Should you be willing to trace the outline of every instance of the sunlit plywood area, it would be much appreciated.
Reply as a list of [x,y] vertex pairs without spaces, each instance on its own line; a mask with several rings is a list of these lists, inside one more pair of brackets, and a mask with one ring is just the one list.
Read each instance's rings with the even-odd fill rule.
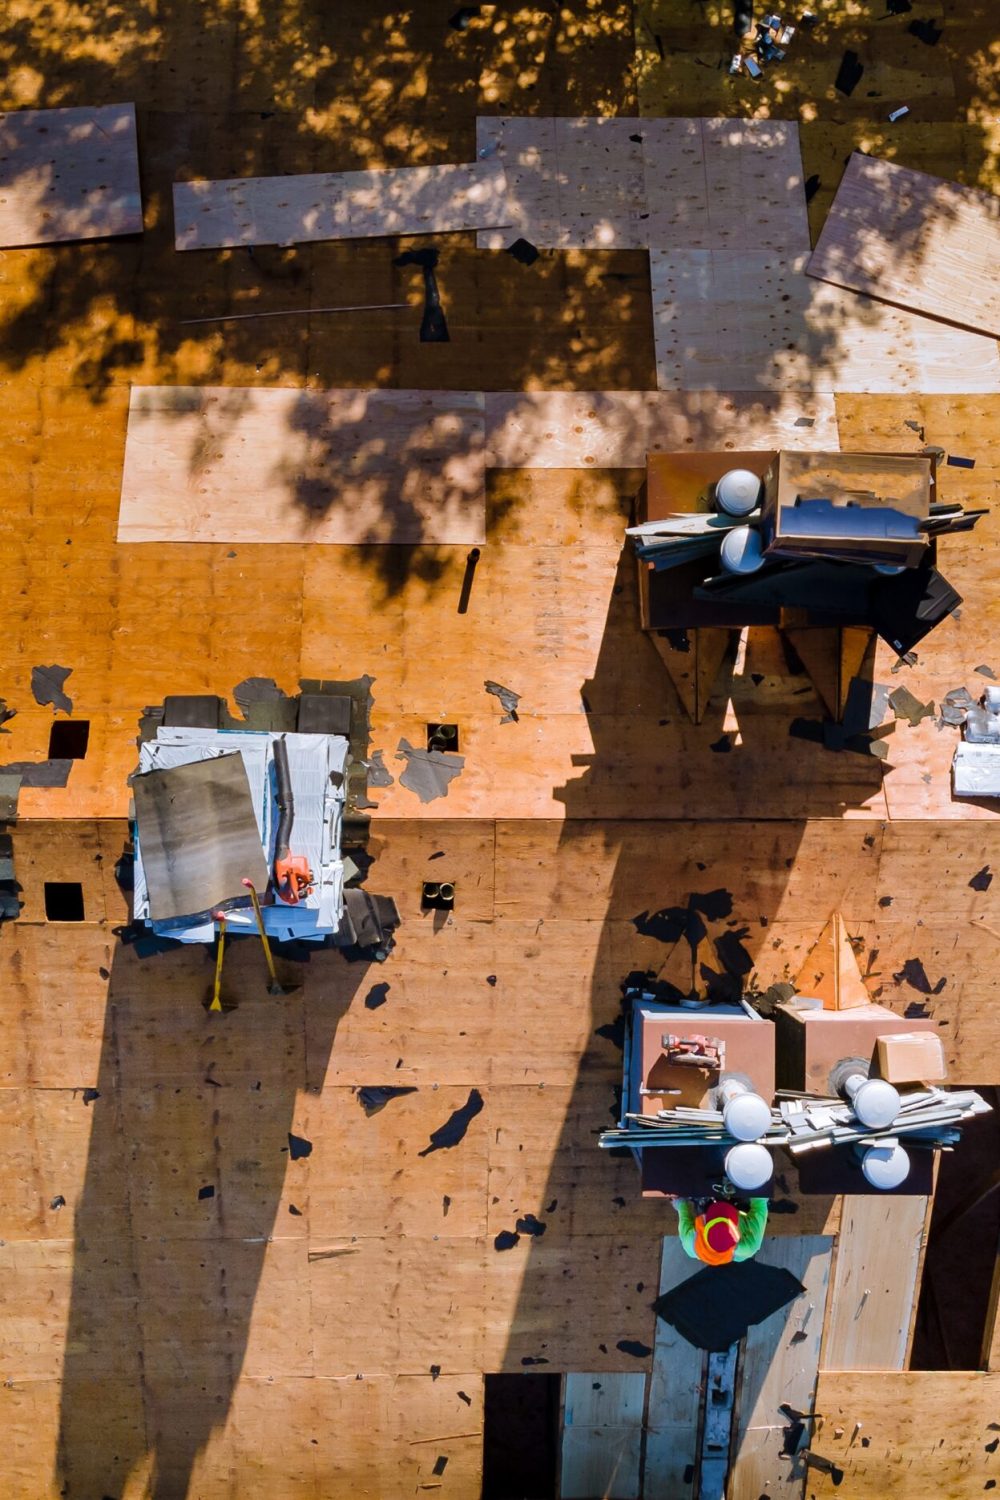
[[[999,801],[954,797],[946,695],[1000,679],[1000,384],[994,328],[914,303],[905,312],[804,274],[853,151],[990,195],[1000,190],[996,18],[977,0],[877,17],[834,0],[755,79],[726,71],[737,48],[731,6],[607,5],[409,10],[299,3],[279,11],[185,4],[154,19],[134,0],[105,13],[26,2],[1,37],[3,130],[42,111],[102,120],[106,99],[132,99],[142,196],[118,227],[97,207],[72,244],[41,230],[35,166],[16,210],[28,229],[0,252],[3,411],[0,636],[0,1259],[0,1493],[13,1499],[224,1500],[260,1493],[295,1500],[699,1495],[708,1361],[652,1304],[693,1274],[667,1203],[642,1197],[634,1161],[596,1146],[620,1110],[622,985],[630,974],[701,991],[736,944],[746,993],[792,983],[838,913],[870,1000],[934,1028],[954,1086],[996,1096]],[[978,1350],[996,1348],[991,1163],[971,1130],[939,1167],[959,1220],[935,1224],[935,1200],[802,1192],[794,1165],[777,1174],[761,1261],[804,1288],[741,1339],[731,1415],[728,1496],[980,1494],[997,1475],[996,1392]],[[937,451],[939,500],[992,512],[938,544],[938,563],[963,602],[902,664],[884,644],[850,668],[918,705],[883,717],[885,757],[822,743],[830,691],[795,621],[738,630],[689,710],[663,660],[692,646],[640,631],[637,563],[625,543],[650,452]],[[372,677],[363,883],[396,901],[401,922],[385,961],[301,944],[278,953],[279,995],[256,939],[226,943],[220,1011],[212,1011],[215,944],[151,945],[132,922],[130,815],[140,722],[170,697],[217,698],[239,728],[250,696]],[[280,186],[260,226],[240,219],[197,255],[176,249],[175,186],[304,183],[298,219],[333,210],[312,185],[417,170],[425,186],[461,163],[496,191],[485,208],[433,198],[444,217],[401,225],[377,190],[348,240],[283,227]],[[983,1211],[986,1243],[959,1313],[923,1272]],[[413,789],[411,757],[440,725],[457,727],[459,772],[426,802]],[[432,270],[449,339],[421,339]],[[698,899],[711,910],[693,944],[675,925]],[[846,51],[864,71],[851,93],[836,86]],[[54,137],[44,167],[73,183]]]

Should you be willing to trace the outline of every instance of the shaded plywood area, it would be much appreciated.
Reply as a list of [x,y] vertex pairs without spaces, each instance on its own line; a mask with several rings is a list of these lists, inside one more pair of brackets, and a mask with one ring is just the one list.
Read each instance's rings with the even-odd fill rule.
[[996,284],[996,265],[1000,255],[1000,198],[855,152],[851,157],[807,270],[808,275],[990,334],[1000,335],[1000,296]]
[[484,541],[483,398],[473,393],[255,390],[135,387],[132,391],[124,459],[119,542],[191,542],[472,543]]
[[1000,384],[1000,356],[995,338],[967,331],[807,276],[808,254],[749,252],[745,250],[706,249],[700,250],[650,250],[658,377],[660,389],[714,390],[725,384],[744,389],[845,392],[995,392]]
[[140,191],[135,106],[125,104],[94,107],[14,111],[0,114],[0,245],[7,247],[143,233],[143,215]]
[[506,230],[479,233],[480,247],[501,249],[521,234],[542,247],[602,249],[657,247],[698,248],[731,244],[750,227],[757,243],[775,248],[803,249],[809,242],[797,126],[785,121],[750,121],[728,118],[543,118],[533,117],[484,117],[477,120],[478,152],[499,160],[506,170]]
[[392,170],[175,183],[173,193],[175,240],[177,250],[213,249],[242,245],[290,245],[308,241],[422,234],[478,229],[504,222],[506,185],[501,163],[478,161]]

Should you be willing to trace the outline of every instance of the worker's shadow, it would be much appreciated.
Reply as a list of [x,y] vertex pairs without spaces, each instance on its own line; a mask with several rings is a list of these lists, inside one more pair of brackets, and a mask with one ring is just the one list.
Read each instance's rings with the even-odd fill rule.
[[[73,1278],[63,1377],[58,1464],[66,1495],[88,1500],[139,1492],[153,1500],[175,1500],[198,1493],[197,1456],[227,1419],[240,1372],[270,1377],[308,1372],[275,1365],[274,1352],[248,1349],[251,1316],[261,1295],[263,1326],[287,1328],[297,1311],[266,1290],[298,1284],[298,1274],[282,1274],[304,1259],[308,1219],[308,1089],[321,1088],[338,1026],[369,971],[366,962],[348,963],[339,951],[318,951],[304,963],[279,962],[279,977],[297,979],[300,987],[283,996],[270,996],[260,945],[247,939],[227,947],[222,995],[239,1006],[220,1015],[201,1008],[213,982],[213,957],[199,945],[143,956],[119,941],[114,950],[86,1176],[75,1212]],[[287,1360],[309,1359],[310,1343],[284,1339]]]

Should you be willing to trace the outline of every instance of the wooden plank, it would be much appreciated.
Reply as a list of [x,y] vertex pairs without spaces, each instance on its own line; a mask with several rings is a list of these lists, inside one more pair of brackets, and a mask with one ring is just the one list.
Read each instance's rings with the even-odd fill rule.
[[532,391],[513,394],[486,394],[487,466],[493,468],[643,468],[647,452],[741,446],[751,431],[759,448],[839,447],[831,396],[790,396],[774,393],[752,394],[726,391],[709,393],[601,392]]
[[975,1372],[820,1372],[816,1405],[823,1415],[811,1448],[831,1464],[832,1471],[809,1468],[809,1494],[823,1500],[845,1494],[860,1500],[927,1495],[956,1497],[977,1496],[1000,1482],[1000,1466],[995,1441],[1000,1376]]
[[559,1494],[563,1500],[592,1500],[596,1495],[612,1500],[638,1500],[640,1489],[640,1465],[646,1384],[645,1373],[568,1373],[564,1379],[564,1423],[562,1437]]
[[712,390],[723,384],[736,389],[818,392],[993,392],[1000,380],[1000,360],[996,340],[811,278],[805,274],[808,252],[699,249],[649,250],[659,389]]
[[408,543],[427,542],[471,543],[484,541],[484,497],[482,396],[439,392],[355,391],[306,392],[274,388],[234,390],[187,387],[133,387],[122,481],[118,541]]
[[694,247],[733,243],[750,223],[757,244],[807,249],[808,233],[797,125],[787,121],[712,119],[563,118],[495,116],[477,119],[477,148],[507,168],[507,231],[479,233],[480,248],[502,248],[520,234],[540,247],[613,249],[653,246]]
[[801,1500],[803,1489],[802,1458],[782,1457],[788,1418],[782,1407],[805,1413],[813,1412],[833,1242],[829,1235],[767,1239],[757,1260],[790,1271],[803,1284],[804,1292],[772,1316],[748,1329],[743,1356],[729,1491],[734,1496],[766,1494],[788,1500]]
[[[694,1472],[697,1465],[699,1422],[707,1355],[688,1342],[671,1325],[657,1317],[652,1371],[650,1376],[643,1483],[645,1495],[668,1495],[679,1500],[689,1500],[694,1494]],[[698,1267],[683,1250],[675,1234],[663,1238],[658,1295],[662,1295],[698,1272]]]
[[1000,200],[991,195],[856,152],[851,157],[807,271],[809,275],[985,333],[1000,335],[1000,293],[995,269],[1000,258]]
[[252,245],[290,245],[316,241],[481,230],[507,221],[505,172],[499,159],[395,169],[174,183],[173,191],[175,246],[178,251]]
[[828,1319],[821,1358],[824,1370],[901,1370],[905,1361],[928,1199],[920,1196],[891,1198],[846,1196],[844,1200]]
[[142,233],[143,225],[134,104],[0,113],[0,246],[22,246]]

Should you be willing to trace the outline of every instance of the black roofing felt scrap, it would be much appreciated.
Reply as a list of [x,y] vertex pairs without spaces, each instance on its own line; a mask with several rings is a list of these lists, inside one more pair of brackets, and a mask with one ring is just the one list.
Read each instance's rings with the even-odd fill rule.
[[391,986],[387,981],[372,986],[364,1000],[364,1007],[370,1011],[378,1008],[387,1002],[388,992]]
[[492,680],[485,680],[484,686],[487,693],[498,698],[504,711],[500,723],[518,722],[517,706],[520,700],[520,695],[508,688]]
[[905,983],[918,992],[927,995],[938,995],[943,991],[947,983],[946,977],[942,977],[934,986],[931,985],[923,964],[919,958],[911,958],[906,960],[901,970],[893,974],[894,981],[898,984]]
[[979,892],[984,892],[988,890],[993,880],[993,873],[991,872],[989,863],[980,869],[968,882],[969,889]]
[[789,1271],[753,1259],[705,1269],[656,1299],[652,1305],[657,1314],[695,1347],[715,1352],[725,1351],[745,1335],[749,1327],[759,1323],[803,1293],[804,1287]]
[[539,250],[533,243],[523,237],[519,237],[511,245],[506,247],[506,253],[512,255],[515,260],[526,266],[532,265],[539,257]]
[[928,46],[935,46],[943,33],[943,28],[939,27],[930,19],[913,20],[908,27],[908,32],[916,37]]
[[366,1116],[370,1117],[385,1108],[388,1103],[397,1098],[411,1094],[418,1091],[416,1086],[385,1086],[367,1086],[359,1088],[357,1092],[358,1099],[364,1110]]
[[16,716],[17,710],[9,707],[4,699],[0,697],[0,733],[8,734],[11,732],[3,727],[9,720]]
[[31,669],[31,690],[36,702],[43,706],[51,704],[55,710],[62,710],[68,714],[72,712],[73,702],[63,690],[66,680],[72,673],[73,669],[54,664],[49,666],[38,666]]
[[864,73],[864,67],[857,53],[849,49],[844,54],[835,81],[835,89],[839,92],[848,97],[852,94]]
[[496,1235],[494,1241],[494,1249],[499,1252],[507,1251],[515,1247],[520,1242],[520,1235],[513,1231],[503,1230]]
[[17,762],[0,765],[0,776],[20,778],[22,787],[35,788],[65,787],[67,783],[74,761],[70,759],[49,759],[37,762]]
[[255,703],[280,701],[287,698],[287,694],[279,688],[273,679],[260,677],[248,677],[236,685],[233,690],[233,697],[243,715],[244,720],[248,718],[251,705]]
[[519,1234],[525,1234],[532,1237],[540,1237],[545,1234],[547,1225],[544,1221],[540,1221],[534,1214],[528,1213],[516,1220],[516,1229]]
[[616,1348],[620,1351],[638,1359],[643,1359],[652,1354],[652,1347],[638,1340],[622,1339],[616,1343]]
[[384,762],[383,757],[384,752],[380,749],[373,752],[368,763],[368,783],[372,788],[387,787],[394,784],[394,777]]
[[916,727],[923,719],[935,715],[935,702],[923,703],[906,686],[901,686],[890,692],[888,700],[897,719],[905,719],[912,727]]
[[400,738],[395,759],[406,760],[406,766],[399,779],[402,786],[418,795],[421,802],[426,803],[447,795],[450,782],[460,774],[464,767],[466,757],[445,752],[423,750],[411,746],[405,738]]
[[313,1143],[307,1139],[288,1132],[288,1150],[292,1161],[309,1157],[313,1150]]
[[440,1127],[432,1132],[429,1145],[417,1154],[422,1158],[438,1150],[454,1148],[464,1139],[470,1123],[484,1108],[484,1101],[478,1089],[472,1088],[465,1104],[453,1112],[447,1121]]

